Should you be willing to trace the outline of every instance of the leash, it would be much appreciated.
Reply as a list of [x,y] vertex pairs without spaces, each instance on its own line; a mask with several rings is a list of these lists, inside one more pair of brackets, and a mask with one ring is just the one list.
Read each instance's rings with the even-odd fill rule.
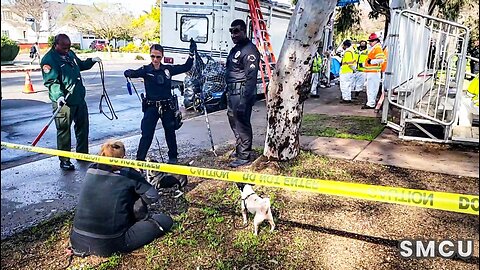
[[[99,62],[100,73],[102,86],[102,94],[100,100],[99,106],[99,110],[108,120],[118,119],[118,117],[115,112],[112,104],[105,87],[105,76],[104,72],[103,63]],[[106,103],[109,110],[110,115],[108,115],[104,112],[102,104],[104,99]]]

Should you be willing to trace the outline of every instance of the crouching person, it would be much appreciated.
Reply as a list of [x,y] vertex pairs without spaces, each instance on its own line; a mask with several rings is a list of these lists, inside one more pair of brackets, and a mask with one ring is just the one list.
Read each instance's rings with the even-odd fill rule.
[[[172,218],[163,214],[148,214],[147,205],[156,202],[159,197],[158,192],[145,179],[140,173],[133,169],[100,164],[92,164],[87,171],[83,188],[80,194],[79,202],[75,214],[70,239],[74,254],[83,256],[92,255],[107,257],[115,253],[127,253],[137,249],[151,242],[156,238],[160,237],[170,230],[173,224]],[[125,158],[125,145],[119,141],[111,141],[102,145],[99,155],[110,157]]]

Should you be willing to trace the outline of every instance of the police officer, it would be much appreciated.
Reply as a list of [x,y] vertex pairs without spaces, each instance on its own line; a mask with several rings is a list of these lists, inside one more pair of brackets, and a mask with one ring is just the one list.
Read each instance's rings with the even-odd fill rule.
[[[54,112],[59,106],[63,106],[55,118],[55,122],[57,130],[57,149],[67,151],[71,151],[71,136],[70,132],[72,121],[76,123],[74,125],[76,140],[76,152],[83,153],[88,153],[88,145],[89,123],[88,109],[85,100],[86,90],[82,81],[80,71],[91,69],[96,62],[101,62],[100,57],[88,58],[84,61],[80,60],[73,51],[70,51],[71,42],[68,36],[64,34],[60,34],[55,37],[53,46],[45,55],[41,61],[41,65],[44,85],[49,89],[49,98],[53,102],[52,106]],[[60,168],[64,170],[74,170],[75,168],[68,158],[60,157]],[[68,92],[71,95],[66,99]]]
[[190,50],[189,57],[185,64],[181,65],[166,65],[161,63],[164,52],[162,45],[155,44],[150,47],[150,55],[152,62],[136,70],[129,69],[124,72],[125,77],[134,78],[143,78],[145,87],[146,96],[142,102],[142,110],[144,114],[141,124],[142,135],[139,144],[136,156],[137,160],[145,160],[148,151],[153,139],[156,125],[159,119],[161,119],[165,134],[166,141],[168,148],[168,164],[176,164],[178,154],[175,130],[179,128],[179,123],[177,106],[176,101],[173,97],[171,91],[171,77],[175,75],[189,71],[193,64],[194,54],[197,48],[196,44],[191,38],[190,43]]
[[230,31],[232,40],[235,45],[230,52],[227,58],[226,69],[227,97],[228,108],[227,113],[229,122],[236,139],[236,143],[235,152],[231,155],[237,158],[228,165],[231,167],[236,167],[245,165],[249,163],[252,149],[252,140],[253,134],[250,120],[253,106],[256,99],[256,89],[258,68],[260,55],[256,47],[246,36],[246,25],[243,20],[237,19],[231,23]]

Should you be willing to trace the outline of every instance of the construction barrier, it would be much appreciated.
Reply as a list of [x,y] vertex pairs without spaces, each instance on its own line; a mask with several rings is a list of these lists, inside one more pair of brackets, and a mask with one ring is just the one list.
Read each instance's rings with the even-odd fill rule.
[[108,157],[64,151],[52,149],[1,142],[2,147],[64,157],[104,164],[148,170],[162,171],[161,172],[234,182],[240,182],[272,187],[285,188],[291,190],[309,192],[375,201],[442,210],[468,214],[479,215],[479,196],[462,194],[403,188],[325,180],[312,179],[236,171],[221,170],[179,165],[176,165]]

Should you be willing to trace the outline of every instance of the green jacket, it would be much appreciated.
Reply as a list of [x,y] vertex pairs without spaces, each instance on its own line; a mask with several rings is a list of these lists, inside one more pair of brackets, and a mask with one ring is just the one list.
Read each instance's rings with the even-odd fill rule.
[[91,68],[95,64],[90,57],[84,61],[83,61],[78,58],[73,51],[69,51],[67,56],[63,57],[52,48],[44,56],[41,61],[42,72],[44,84],[49,89],[49,97],[52,102],[56,102],[60,96],[66,96],[67,92],[72,93],[67,100],[67,105],[78,105],[84,103],[86,91],[81,78],[80,71],[87,70]]

